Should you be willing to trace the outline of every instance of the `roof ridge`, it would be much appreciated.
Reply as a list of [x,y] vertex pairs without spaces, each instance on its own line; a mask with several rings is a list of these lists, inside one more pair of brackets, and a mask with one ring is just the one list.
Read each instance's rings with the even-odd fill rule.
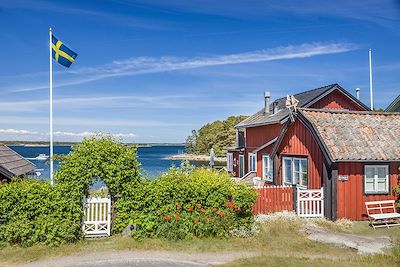
[[[327,85],[312,89],[295,94],[292,96],[296,96],[312,92],[318,90],[325,88],[327,88],[325,89],[331,88],[335,86],[339,86],[339,84],[337,83],[333,83],[335,84],[331,84]],[[274,102],[280,100],[280,99],[284,99],[287,97],[280,97],[282,98],[275,99]]]
[[306,111],[324,113],[346,113],[351,114],[370,115],[400,115],[400,112],[391,112],[371,111],[359,111],[343,109],[321,109],[309,108],[305,108],[299,107],[301,108],[296,108],[301,111]]

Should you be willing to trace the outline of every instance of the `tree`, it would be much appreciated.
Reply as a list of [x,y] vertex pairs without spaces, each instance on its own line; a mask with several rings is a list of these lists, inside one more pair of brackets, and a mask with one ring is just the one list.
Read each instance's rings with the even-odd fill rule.
[[186,152],[190,154],[194,154],[196,149],[196,148],[197,131],[192,129],[192,134],[186,138],[185,146],[186,150]]
[[[218,120],[207,124],[200,128],[197,132],[193,130],[192,135],[187,138],[186,147],[191,149],[187,149],[187,153],[202,154],[208,154],[211,148],[215,148],[214,149],[216,156],[225,156],[227,147],[235,145],[235,140],[236,132],[234,126],[247,117],[245,116],[231,116],[222,121]],[[188,146],[189,143],[192,146]],[[195,149],[193,150],[193,144]]]

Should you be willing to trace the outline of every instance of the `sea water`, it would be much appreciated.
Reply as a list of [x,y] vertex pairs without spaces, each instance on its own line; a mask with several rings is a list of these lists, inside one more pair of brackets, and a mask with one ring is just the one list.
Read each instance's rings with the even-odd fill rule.
[[[180,166],[181,162],[180,160],[170,160],[166,159],[168,156],[180,154],[186,152],[184,146],[158,146],[143,147],[138,147],[138,160],[141,165],[143,175],[151,179],[155,178],[160,174],[168,170],[172,166]],[[49,155],[49,146],[8,146],[25,158],[35,158],[40,154],[44,154]],[[40,170],[41,174],[38,178],[48,180],[50,176],[50,169],[49,160],[38,160],[30,159],[31,162],[36,165],[36,168]],[[58,154],[67,155],[71,150],[71,146],[54,146],[54,154]],[[190,162],[194,165],[199,166],[207,166],[209,162]],[[58,161],[54,161],[54,169],[58,170]]]

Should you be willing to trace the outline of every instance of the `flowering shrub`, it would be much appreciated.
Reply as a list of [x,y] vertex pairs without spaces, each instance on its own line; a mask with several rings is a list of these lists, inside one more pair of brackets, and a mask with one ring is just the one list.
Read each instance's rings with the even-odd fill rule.
[[223,237],[228,236],[231,230],[237,228],[251,228],[253,221],[251,210],[257,194],[249,187],[233,182],[227,174],[207,169],[196,169],[189,172],[173,168],[168,172],[162,175],[157,179],[133,190],[131,196],[117,202],[119,211],[125,211],[118,213],[115,224],[116,228],[121,230],[128,224],[136,224],[138,229],[134,234],[138,237],[149,237],[153,236],[164,237],[171,239],[182,239],[196,237],[218,236]]

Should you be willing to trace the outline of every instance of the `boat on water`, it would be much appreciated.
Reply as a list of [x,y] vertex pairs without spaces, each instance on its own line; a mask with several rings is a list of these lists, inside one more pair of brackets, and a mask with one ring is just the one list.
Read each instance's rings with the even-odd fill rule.
[[39,160],[43,161],[48,159],[49,157],[48,155],[44,154],[40,154],[36,157],[32,158],[27,158],[25,159],[32,160]]
[[46,160],[50,157],[48,155],[44,154],[40,154],[34,159],[39,160]]

